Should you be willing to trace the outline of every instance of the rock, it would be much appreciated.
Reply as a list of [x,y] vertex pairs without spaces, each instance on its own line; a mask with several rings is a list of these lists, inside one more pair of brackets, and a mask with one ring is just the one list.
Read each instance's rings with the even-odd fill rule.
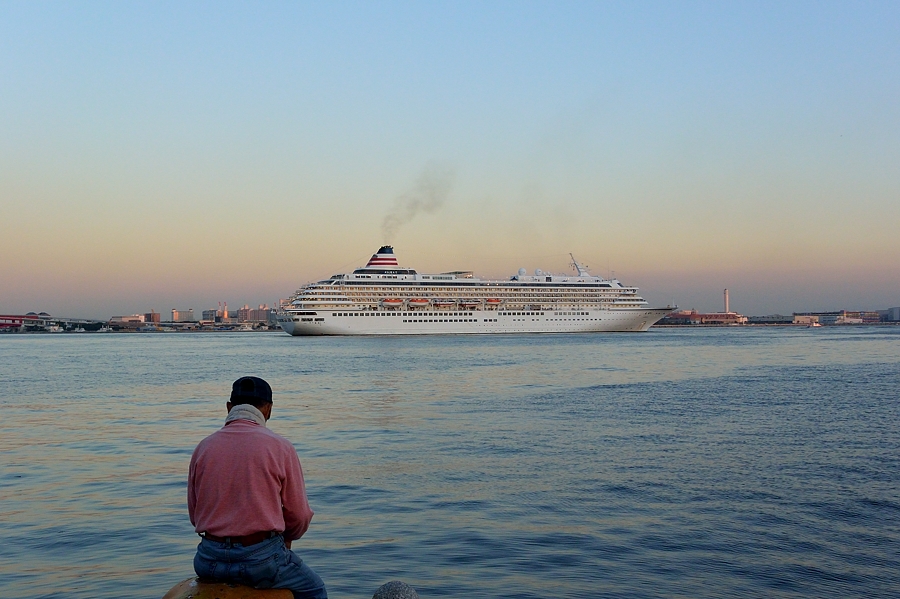
[[243,585],[230,583],[204,582],[195,577],[184,580],[166,593],[162,599],[293,599],[293,594],[288,589],[270,589],[262,590]]
[[419,596],[414,588],[407,584],[401,581],[391,581],[381,586],[375,593],[372,599],[419,599]]

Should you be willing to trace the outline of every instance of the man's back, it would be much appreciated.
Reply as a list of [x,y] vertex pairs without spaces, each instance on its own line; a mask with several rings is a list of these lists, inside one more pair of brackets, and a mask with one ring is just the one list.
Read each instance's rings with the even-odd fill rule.
[[297,539],[306,531],[313,514],[307,501],[300,462],[295,451],[289,441],[253,421],[238,419],[227,423],[223,428],[203,440],[194,451],[190,465],[188,503],[189,514],[197,532],[206,532],[220,537],[245,535],[262,531],[283,531],[287,540]]
[[303,475],[298,456],[290,442],[265,428],[272,412],[272,392],[267,382],[257,377],[242,377],[234,382],[230,399],[226,404],[228,415],[224,426],[201,442],[191,456],[188,480],[188,507],[190,520],[202,537],[194,558],[194,569],[199,577],[216,581],[244,583],[259,588],[289,588],[296,599],[328,599],[325,586],[320,577],[291,550],[291,541],[298,539],[306,532],[313,514],[307,501]]

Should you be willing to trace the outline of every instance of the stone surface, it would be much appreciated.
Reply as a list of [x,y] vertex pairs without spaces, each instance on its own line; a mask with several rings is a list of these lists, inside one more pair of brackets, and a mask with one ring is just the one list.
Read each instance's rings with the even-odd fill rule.
[[260,590],[244,585],[228,583],[203,582],[194,577],[185,580],[178,584],[165,594],[162,599],[294,599],[291,591],[284,589],[274,589]]
[[419,596],[413,587],[401,581],[391,581],[381,586],[375,593],[372,599],[419,599]]

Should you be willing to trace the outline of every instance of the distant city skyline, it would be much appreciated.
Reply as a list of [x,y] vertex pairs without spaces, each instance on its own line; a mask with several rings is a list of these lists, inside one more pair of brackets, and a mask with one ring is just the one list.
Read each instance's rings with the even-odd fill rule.
[[203,5],[90,3],[7,3],[0,24],[0,313],[43,311],[60,316],[108,319],[111,315],[212,307],[227,297],[252,306],[287,297],[301,284],[360,266],[383,242],[393,244],[401,264],[426,272],[468,269],[485,278],[512,276],[520,267],[567,273],[570,252],[597,272],[638,286],[652,306],[674,303],[701,311],[721,310],[722,288],[730,288],[732,309],[747,315],[834,310],[880,310],[900,305],[900,77],[900,5],[891,2],[701,3],[451,3]]

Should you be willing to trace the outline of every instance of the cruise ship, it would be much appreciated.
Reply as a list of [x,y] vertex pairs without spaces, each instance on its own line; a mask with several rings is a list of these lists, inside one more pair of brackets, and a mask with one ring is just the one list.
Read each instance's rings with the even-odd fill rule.
[[306,285],[295,292],[279,311],[277,318],[283,330],[292,335],[371,335],[612,332],[631,332],[646,331],[676,307],[650,308],[634,287],[622,285],[618,280],[594,276],[572,257],[575,276],[546,273],[537,269],[532,276],[522,269],[507,280],[478,279],[469,271],[454,271],[435,274],[423,274],[400,266],[391,246],[382,246],[366,265],[347,274],[335,274],[328,279]]

